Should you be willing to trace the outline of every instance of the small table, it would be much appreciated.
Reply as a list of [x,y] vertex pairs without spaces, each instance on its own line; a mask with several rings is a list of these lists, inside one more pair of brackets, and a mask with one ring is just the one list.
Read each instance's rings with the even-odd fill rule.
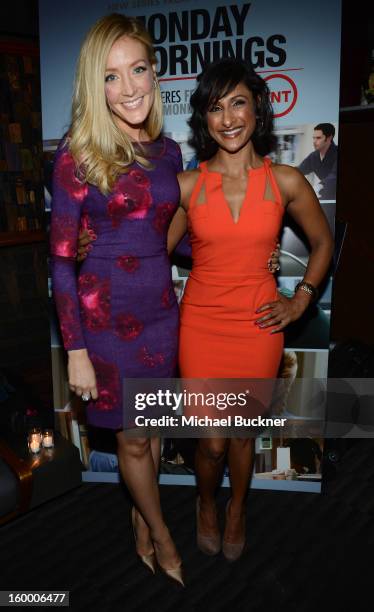
[[20,493],[17,507],[12,514],[16,515],[31,509],[80,485],[82,481],[81,473],[84,468],[81,462],[78,449],[56,431],[55,436],[55,446],[50,449],[43,449],[37,454],[31,454],[28,448],[26,435],[7,434],[0,439],[0,456],[11,468],[19,482]]

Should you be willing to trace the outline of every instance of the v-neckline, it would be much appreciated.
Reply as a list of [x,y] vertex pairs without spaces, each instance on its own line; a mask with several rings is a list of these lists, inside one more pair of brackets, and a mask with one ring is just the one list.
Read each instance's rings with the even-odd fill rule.
[[236,222],[234,218],[228,201],[225,195],[223,187],[223,174],[217,171],[212,171],[207,168],[207,162],[204,162],[204,169],[207,173],[214,174],[218,175],[220,179],[220,185],[222,194],[222,198],[233,225],[237,226],[241,219],[243,213],[243,209],[246,205],[246,200],[248,199],[249,189],[251,181],[250,176],[252,172],[256,172],[260,170],[266,170],[266,158],[264,158],[263,164],[256,168],[248,168],[247,173],[247,183],[244,197],[239,210],[239,216]]
[[239,208],[238,219],[235,221],[232,211],[227,198],[224,191],[223,182],[223,177],[222,173],[218,173],[220,177],[220,183],[222,194],[222,198],[227,209],[233,224],[238,225],[242,216],[243,210],[245,206],[248,195],[249,190],[250,178],[250,174],[252,169],[247,169],[247,182],[244,197]]

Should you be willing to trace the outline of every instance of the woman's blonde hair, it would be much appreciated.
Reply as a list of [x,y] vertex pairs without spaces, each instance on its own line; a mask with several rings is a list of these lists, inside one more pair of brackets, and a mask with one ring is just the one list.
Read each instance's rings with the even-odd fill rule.
[[[113,14],[104,17],[97,21],[87,34],[81,49],[77,65],[72,107],[72,120],[69,132],[69,147],[81,175],[85,181],[98,187],[102,193],[106,194],[110,192],[118,175],[126,171],[127,167],[135,161],[146,167],[150,165],[139,149],[135,150],[130,138],[116,125],[106,100],[105,91],[105,72],[108,55],[114,43],[123,36],[127,36],[144,44],[148,59],[152,66],[156,66],[156,58],[151,38],[141,23],[134,18],[118,14]],[[162,128],[162,103],[160,89],[156,82],[154,102],[145,123],[144,127],[149,137],[153,140],[159,136]]]

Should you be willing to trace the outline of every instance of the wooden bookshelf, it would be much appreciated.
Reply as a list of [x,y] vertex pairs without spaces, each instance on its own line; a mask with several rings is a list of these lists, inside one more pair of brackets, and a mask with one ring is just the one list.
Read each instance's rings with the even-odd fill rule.
[[[41,107],[39,49],[37,43],[13,41],[9,39],[0,38],[0,77],[2,85],[2,93],[0,101],[0,176],[0,245],[23,244],[41,240],[41,233],[45,226],[42,141],[41,124]],[[9,239],[3,234],[9,233]],[[14,236],[20,234],[19,239]]]

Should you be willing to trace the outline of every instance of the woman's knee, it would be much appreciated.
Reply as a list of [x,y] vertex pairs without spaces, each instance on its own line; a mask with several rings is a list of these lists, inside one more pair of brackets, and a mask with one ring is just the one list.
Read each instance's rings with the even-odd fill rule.
[[236,449],[245,451],[246,450],[252,450],[253,447],[254,449],[254,442],[253,438],[231,438],[230,441],[230,445]]
[[140,458],[144,456],[149,452],[151,447],[149,438],[135,438],[127,437],[121,432],[117,435],[118,453],[123,452],[135,458]]
[[218,463],[222,461],[225,455],[226,451],[226,440],[216,439],[205,439],[199,441],[199,452],[206,458],[215,463]]

